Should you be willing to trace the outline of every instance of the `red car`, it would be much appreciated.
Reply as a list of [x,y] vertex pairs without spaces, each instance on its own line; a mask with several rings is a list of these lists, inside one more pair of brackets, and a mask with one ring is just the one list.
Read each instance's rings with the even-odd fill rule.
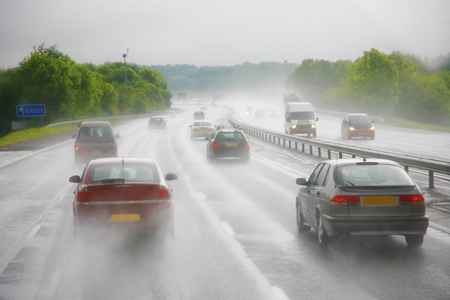
[[87,227],[94,228],[100,226],[110,227],[114,226],[143,229],[156,229],[166,232],[173,237],[173,205],[171,189],[167,182],[178,178],[173,172],[163,176],[160,168],[156,161],[145,158],[102,158],[91,160],[86,166],[82,176],[75,175],[69,178],[69,182],[78,183],[76,190],[73,204],[74,222],[75,233]]

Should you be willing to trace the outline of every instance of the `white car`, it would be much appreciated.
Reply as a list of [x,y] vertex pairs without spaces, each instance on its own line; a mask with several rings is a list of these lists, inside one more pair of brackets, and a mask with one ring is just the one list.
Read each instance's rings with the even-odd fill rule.
[[206,137],[210,137],[216,130],[212,122],[207,120],[196,120],[191,126],[190,124],[191,130],[191,139],[197,138],[200,137],[204,138]]

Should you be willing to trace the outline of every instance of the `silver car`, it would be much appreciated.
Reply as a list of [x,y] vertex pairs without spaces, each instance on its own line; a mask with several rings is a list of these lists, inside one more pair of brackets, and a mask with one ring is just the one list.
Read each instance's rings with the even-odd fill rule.
[[421,246],[428,227],[429,220],[426,215],[425,200],[419,188],[402,166],[395,162],[389,160],[373,159],[354,159],[347,159],[327,160],[320,163],[315,169],[307,181],[305,178],[297,178],[296,183],[301,186],[296,199],[297,221],[297,228],[300,233],[308,232],[312,228],[316,229],[319,246],[327,246],[330,237],[348,234],[353,235],[404,235],[408,246]]
[[191,130],[191,139],[197,138],[200,137],[207,138],[205,137],[210,137],[216,130],[212,122],[207,120],[199,120],[194,122],[191,126],[190,124]]

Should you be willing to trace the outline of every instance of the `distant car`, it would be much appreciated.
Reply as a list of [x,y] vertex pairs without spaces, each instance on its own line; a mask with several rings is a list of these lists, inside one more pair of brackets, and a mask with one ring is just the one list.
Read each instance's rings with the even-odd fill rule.
[[146,158],[104,158],[92,160],[86,166],[82,176],[76,175],[70,177],[69,181],[78,185],[74,193],[73,209],[75,234],[102,226],[107,228],[114,226],[150,230],[161,230],[173,236],[173,205],[171,189],[167,182],[178,178],[173,172],[163,176],[157,161]]
[[203,138],[211,136],[215,131],[215,127],[211,121],[205,120],[199,120],[194,122],[191,126],[190,124],[191,130],[191,139],[201,137]]
[[194,114],[194,120],[204,120],[205,118],[205,113],[202,111],[195,111]]
[[72,137],[75,139],[74,148],[74,153],[75,161],[83,163],[88,162],[91,158],[108,157],[113,157],[117,156],[118,147],[116,139],[120,137],[118,134],[114,135],[110,123],[106,121],[86,121],[81,123],[78,132]]
[[296,200],[297,222],[297,228],[300,233],[307,232],[312,228],[316,229],[319,246],[327,246],[329,238],[341,235],[404,235],[408,246],[421,246],[426,233],[429,221],[426,215],[425,200],[419,188],[402,166],[395,162],[389,160],[375,159],[350,159],[327,160],[319,163],[307,181],[305,178],[297,178],[296,183],[302,186],[298,192]]
[[207,147],[207,158],[210,160],[214,160],[218,158],[238,158],[244,161],[248,161],[250,158],[250,148],[249,143],[243,131],[238,129],[226,129],[224,128],[219,130],[213,135],[206,140],[208,140]]
[[263,109],[256,109],[254,115],[255,118],[265,118],[265,113]]
[[375,136],[375,130],[374,121],[366,114],[347,114],[344,118],[341,124],[341,134],[343,138],[351,139],[354,137],[369,137],[374,140]]
[[279,112],[277,110],[273,109],[269,109],[268,114],[269,117],[277,117],[279,116]]
[[167,119],[164,118],[166,117],[160,116],[151,116],[148,122],[149,129],[167,129]]

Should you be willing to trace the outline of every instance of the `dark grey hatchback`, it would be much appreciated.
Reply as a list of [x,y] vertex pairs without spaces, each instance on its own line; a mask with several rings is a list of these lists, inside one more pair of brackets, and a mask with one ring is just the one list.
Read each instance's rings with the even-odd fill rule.
[[315,169],[307,181],[305,178],[297,178],[296,183],[301,186],[296,199],[297,221],[297,228],[300,233],[307,232],[312,228],[316,229],[319,246],[327,246],[330,237],[347,234],[354,235],[404,235],[408,246],[421,246],[428,227],[429,220],[426,215],[425,200],[419,188],[406,171],[397,163],[389,160],[373,159],[339,159],[322,161]]

